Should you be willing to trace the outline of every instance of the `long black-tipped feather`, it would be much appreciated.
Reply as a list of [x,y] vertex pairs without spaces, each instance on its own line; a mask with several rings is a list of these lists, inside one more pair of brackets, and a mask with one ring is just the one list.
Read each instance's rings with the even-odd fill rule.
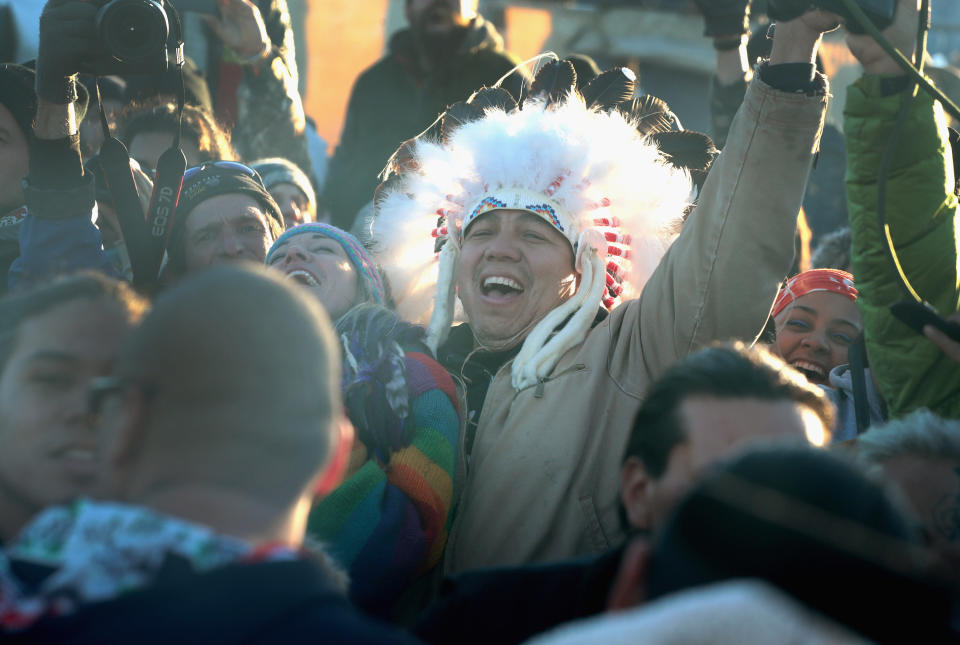
[[511,93],[506,89],[499,87],[488,88],[484,87],[474,93],[468,100],[469,105],[474,106],[482,112],[492,108],[499,108],[506,112],[510,112],[517,109],[517,102]]
[[405,140],[390,157],[383,171],[378,175],[383,182],[393,176],[398,175],[402,175],[412,170],[415,170],[418,166],[414,156],[414,149],[419,137]]
[[679,125],[675,116],[663,100],[651,95],[647,95],[632,100],[628,112],[628,116],[637,123],[637,129],[643,136],[650,136],[662,132],[674,131],[679,129]]
[[627,68],[622,67],[605,71],[593,79],[580,91],[588,107],[605,110],[617,107],[620,103],[632,99],[635,89],[635,74]]
[[378,208],[386,195],[393,189],[401,185],[403,180],[403,178],[400,174],[392,173],[378,185],[374,192],[373,202]]
[[463,101],[460,101],[448,107],[442,118],[441,132],[442,139],[446,142],[457,128],[467,123],[477,120],[483,116],[483,112],[481,108]]
[[718,153],[713,140],[706,134],[694,131],[680,131],[676,132],[660,132],[651,137],[657,144],[662,153],[673,165],[691,170],[707,170]]
[[676,167],[686,169],[690,174],[698,189],[702,189],[711,166],[719,153],[712,139],[706,134],[694,131],[673,131],[654,134],[651,138],[658,146],[661,152],[669,163]]
[[670,112],[669,106],[664,100],[650,94],[646,94],[636,99],[633,103],[634,109],[638,115],[649,113],[663,113]]
[[548,104],[562,100],[570,90],[576,87],[576,74],[573,66],[570,62],[562,60],[560,61],[552,61],[543,66],[536,75],[530,89],[529,98],[541,98],[546,100]]

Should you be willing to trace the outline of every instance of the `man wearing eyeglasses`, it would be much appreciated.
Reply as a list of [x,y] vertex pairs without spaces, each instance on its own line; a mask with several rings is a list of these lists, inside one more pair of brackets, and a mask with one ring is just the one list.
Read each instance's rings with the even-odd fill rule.
[[[96,501],[84,498],[40,512],[3,550],[11,566],[0,561],[0,640],[35,642],[224,643],[298,643],[317,642],[405,643],[410,639],[361,616],[345,599],[345,577],[320,550],[303,550],[306,521],[315,492],[333,489],[349,460],[349,427],[342,421],[337,341],[328,318],[316,299],[260,266],[218,267],[183,280],[165,294],[124,343],[111,377],[95,380],[89,398],[99,467],[100,496]],[[22,584],[29,573],[21,563],[48,574],[38,586]]]
[[97,466],[93,436],[86,421],[85,393],[90,380],[108,374],[128,332],[138,324],[149,306],[146,300],[134,293],[128,284],[90,273],[65,278],[31,291],[0,299],[0,474],[0,545],[8,543],[37,512],[50,505],[63,503],[81,494],[89,494],[96,481]]

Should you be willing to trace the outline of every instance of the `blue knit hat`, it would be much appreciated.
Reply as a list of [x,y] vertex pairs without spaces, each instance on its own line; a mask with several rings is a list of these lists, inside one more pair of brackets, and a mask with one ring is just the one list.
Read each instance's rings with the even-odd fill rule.
[[265,158],[250,163],[249,166],[259,173],[267,190],[270,191],[274,185],[281,183],[288,183],[297,187],[304,195],[310,204],[311,212],[315,212],[317,200],[314,189],[307,175],[294,163],[282,158]]
[[343,249],[346,255],[362,279],[369,300],[380,305],[386,305],[385,291],[380,272],[357,238],[348,232],[334,226],[322,223],[305,223],[289,229],[282,234],[270,248],[264,261],[269,266],[277,248],[294,236],[305,233],[320,234],[337,242]]

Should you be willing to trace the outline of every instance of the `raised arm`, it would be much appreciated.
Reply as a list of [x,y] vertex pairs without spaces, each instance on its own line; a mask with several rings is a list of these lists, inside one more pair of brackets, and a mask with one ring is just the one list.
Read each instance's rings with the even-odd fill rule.
[[[846,177],[852,240],[852,268],[860,295],[857,304],[864,321],[866,341],[871,367],[892,417],[902,416],[919,407],[928,407],[936,413],[951,418],[960,416],[960,374],[948,355],[890,315],[889,304],[905,298],[886,256],[885,245],[877,224],[878,178],[884,153],[909,82],[898,66],[867,35],[847,39],[851,50],[863,65],[865,74],[848,91],[844,114],[848,144]],[[958,310],[960,279],[956,233],[958,205],[946,123],[942,109],[922,90],[915,96],[887,174],[886,216],[901,266],[918,293],[945,317]],[[915,48],[918,0],[901,0],[894,23],[884,33],[908,57]]]
[[747,39],[749,32],[750,0],[694,0],[704,17],[705,25],[704,35],[711,38],[716,52],[716,66],[710,94],[711,134],[718,148],[724,148],[733,118],[742,102],[749,82],[753,76],[747,54]]
[[207,22],[223,42],[232,58],[243,66],[243,80],[238,89],[238,119],[233,135],[234,144],[243,160],[249,161],[267,157],[282,157],[295,163],[311,178],[313,173],[307,147],[305,113],[297,87],[298,81],[294,50],[293,35],[285,0],[273,0],[266,15],[250,0],[227,0],[221,4],[219,17],[206,17]]
[[75,102],[77,98],[76,77],[78,62],[91,47],[96,35],[94,24],[96,8],[87,3],[74,0],[51,0],[45,8],[40,23],[40,47],[37,65],[37,84],[38,104],[30,151],[29,173],[23,190],[28,212],[19,230],[20,256],[13,262],[8,275],[8,283],[12,291],[59,274],[86,268],[113,274],[113,266],[103,252],[100,234],[93,222],[95,201],[92,177],[84,173],[79,145],[78,122]]
[[[625,324],[633,328],[620,336],[640,345],[647,376],[653,378],[681,356],[713,340],[736,338],[752,340],[761,332],[780,283],[792,264],[795,228],[812,160],[818,146],[828,99],[826,79],[816,74],[813,62],[823,33],[839,24],[834,15],[812,10],[797,19],[777,25],[770,63],[761,66],[731,127],[727,145],[711,169],[698,204],[643,291],[639,303],[623,314]],[[611,361],[635,359],[636,353],[629,351],[611,353]],[[622,374],[636,373],[638,366],[623,366]]]

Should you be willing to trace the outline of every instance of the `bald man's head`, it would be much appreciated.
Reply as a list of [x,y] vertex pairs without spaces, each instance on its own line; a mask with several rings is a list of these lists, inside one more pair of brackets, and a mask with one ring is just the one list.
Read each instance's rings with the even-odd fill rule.
[[335,444],[334,431],[340,411],[338,348],[329,320],[317,300],[260,267],[217,266],[183,281],[158,299],[154,308],[124,346],[115,372],[120,382],[131,384],[112,418],[105,406],[103,428],[106,455],[111,455],[111,493],[133,501],[156,488],[187,483],[219,486],[272,503],[285,504],[299,496],[321,469]]

